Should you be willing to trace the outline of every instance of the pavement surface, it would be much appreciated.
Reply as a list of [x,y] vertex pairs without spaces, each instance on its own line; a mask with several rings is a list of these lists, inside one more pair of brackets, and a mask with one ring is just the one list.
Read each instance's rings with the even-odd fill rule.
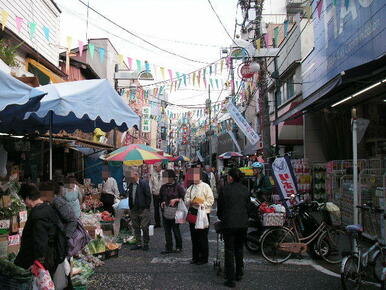
[[[222,275],[216,275],[213,265],[213,261],[216,256],[217,237],[212,225],[209,234],[210,257],[211,261],[205,265],[190,265],[191,253],[191,243],[188,225],[180,225],[183,238],[183,252],[178,254],[161,255],[160,253],[164,248],[164,228],[157,228],[151,239],[149,251],[145,252],[141,250],[131,252],[128,245],[124,245],[120,252],[119,257],[106,260],[103,267],[97,268],[96,273],[90,280],[88,289],[228,289],[223,286],[224,279]],[[260,255],[252,254],[245,249],[245,274],[243,280],[237,283],[236,289],[268,289],[272,290],[293,289],[341,289],[339,275],[334,273],[334,269],[317,263],[306,257],[302,259],[292,259],[281,265],[273,265],[265,261]],[[377,289],[371,285],[363,289]],[[211,221],[216,220],[213,212]]]

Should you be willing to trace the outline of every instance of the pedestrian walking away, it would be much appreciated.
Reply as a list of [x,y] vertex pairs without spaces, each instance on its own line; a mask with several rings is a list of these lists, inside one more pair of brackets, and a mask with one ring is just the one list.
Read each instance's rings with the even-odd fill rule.
[[209,217],[214,201],[213,193],[209,185],[202,181],[202,172],[200,168],[193,168],[188,170],[188,174],[192,177],[193,184],[188,188],[185,197],[185,202],[189,208],[188,217],[187,217],[189,224],[191,234],[192,246],[192,259],[191,263],[199,265],[208,263],[209,250],[208,241],[208,235],[209,227],[202,229],[196,229],[196,221],[199,207],[203,207],[209,222]]
[[227,180],[228,184],[219,192],[218,207],[217,215],[221,222],[221,227],[223,235],[225,247],[225,285],[229,287],[235,287],[235,280],[240,281],[244,273],[243,256],[243,249],[248,223],[248,216],[249,194],[248,188],[241,184],[241,178],[242,174],[240,170],[235,167],[228,172]]
[[185,190],[182,185],[176,182],[176,175],[174,171],[169,169],[163,173],[166,180],[167,178],[167,183],[161,186],[160,193],[160,197],[161,205],[163,216],[163,222],[165,234],[165,251],[161,252],[163,254],[173,253],[173,246],[172,231],[175,239],[176,249],[177,254],[182,251],[182,239],[179,226],[175,219],[175,215],[177,207],[180,202],[184,202]]
[[[136,243],[131,249],[134,250],[142,249],[146,251],[149,250],[149,243],[150,239],[149,235],[150,215],[150,211],[151,197],[150,188],[148,182],[140,178],[138,170],[132,169],[129,174],[130,178],[130,183],[128,187],[127,194],[129,199],[129,203],[130,211],[136,242]],[[143,242],[142,244],[141,229],[143,233]]]
[[159,227],[161,226],[160,207],[160,189],[163,183],[164,183],[163,180],[162,176],[163,172],[161,163],[159,163],[154,165],[154,170],[152,174],[151,173],[150,183],[150,187],[153,198],[154,214],[155,228]]

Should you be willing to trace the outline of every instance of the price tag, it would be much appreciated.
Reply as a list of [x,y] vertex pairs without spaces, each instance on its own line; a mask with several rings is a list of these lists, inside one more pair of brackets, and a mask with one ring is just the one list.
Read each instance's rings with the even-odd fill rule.
[[8,246],[15,246],[20,244],[20,235],[18,234],[14,235],[12,235],[8,236]]
[[22,211],[20,212],[19,213],[19,218],[20,222],[26,222],[27,220],[27,211]]
[[102,237],[103,237],[103,230],[101,229],[96,229],[95,232],[95,236],[99,236],[98,235]]
[[0,220],[0,229],[9,229],[10,225],[10,220]]

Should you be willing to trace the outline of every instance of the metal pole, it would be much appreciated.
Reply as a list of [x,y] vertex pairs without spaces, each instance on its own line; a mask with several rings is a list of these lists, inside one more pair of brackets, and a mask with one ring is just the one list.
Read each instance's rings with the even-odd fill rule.
[[357,209],[358,201],[358,164],[357,159],[358,155],[357,150],[357,121],[356,110],[354,107],[352,110],[352,130],[353,162],[353,220],[354,224],[358,224],[359,219],[358,218],[358,207]]
[[[234,77],[234,72],[233,59],[234,58],[230,57],[230,69],[231,87],[231,100],[228,101],[234,102],[233,101],[235,98],[235,93],[236,95],[235,88],[234,82],[235,84]],[[231,151],[236,151],[236,146],[232,140],[232,146],[233,150]],[[232,132],[235,133],[232,127]],[[235,136],[236,138],[236,133]]]
[[[278,118],[278,100],[281,96],[280,88],[281,84],[280,81],[278,68],[277,61],[277,57],[275,57],[274,60],[274,65],[275,73],[274,71],[275,83],[275,89],[274,104],[275,118],[275,122]],[[275,127],[275,155],[278,156],[279,154],[279,139],[278,124],[276,124]]]
[[210,89],[210,85],[208,85],[208,104],[209,122],[209,133],[208,137],[209,149],[209,164],[212,168],[212,154],[211,133],[212,135],[211,126],[211,106]]
[[[113,131],[113,145],[115,149],[117,146],[117,135],[116,128],[114,128]],[[117,80],[114,73],[114,87],[117,92],[118,92],[118,78]],[[118,64],[115,64],[115,73],[117,73],[119,69],[119,68]]]
[[53,141],[52,137],[53,123],[53,111],[50,111],[49,122],[49,178],[51,182],[53,179]]

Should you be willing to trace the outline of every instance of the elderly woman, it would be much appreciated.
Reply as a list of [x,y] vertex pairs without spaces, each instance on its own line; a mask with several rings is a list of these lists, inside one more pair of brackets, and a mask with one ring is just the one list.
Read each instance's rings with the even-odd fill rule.
[[[166,207],[172,207],[175,211],[179,202],[183,202],[185,194],[185,190],[182,185],[176,182],[176,175],[174,171],[169,169],[163,175],[167,182],[161,186],[160,191],[160,197],[162,212],[164,213]],[[175,217],[168,217],[163,214],[163,223],[164,227],[166,244],[165,251],[161,252],[161,254],[168,254],[173,252],[173,248],[172,231],[173,231],[176,244],[176,252],[179,253],[182,251],[182,240],[180,231],[179,226],[175,221]]]
[[[197,216],[198,211],[199,207],[203,207],[207,215],[209,221],[209,213],[211,212],[212,206],[214,202],[214,198],[213,193],[210,186],[202,181],[202,172],[200,168],[193,168],[188,170],[188,176],[190,176],[193,183],[187,190],[185,197],[185,202],[189,207],[189,216]],[[208,241],[208,235],[209,227],[204,229],[196,229],[195,226],[194,218],[189,220],[192,244],[192,259],[191,264],[195,264],[200,265],[208,263],[209,250]]]

